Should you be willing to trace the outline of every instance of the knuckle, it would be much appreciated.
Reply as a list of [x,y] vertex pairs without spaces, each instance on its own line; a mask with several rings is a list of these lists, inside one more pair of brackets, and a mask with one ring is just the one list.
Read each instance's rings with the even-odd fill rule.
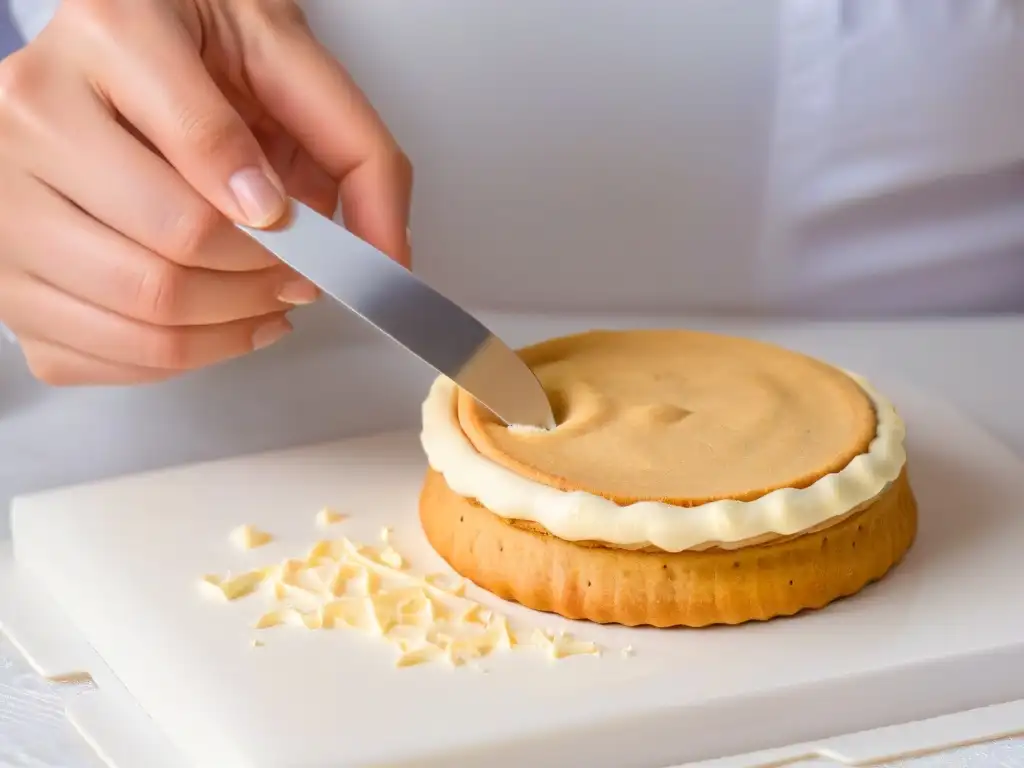
[[248,141],[248,130],[239,117],[228,109],[211,111],[197,109],[189,105],[181,109],[177,118],[178,132],[185,144],[203,157],[214,158],[225,155],[237,154],[236,148],[239,144]]
[[37,66],[26,48],[0,61],[0,114],[6,118],[24,118],[26,114],[34,111],[33,105],[43,84],[44,72]]
[[188,276],[187,269],[173,263],[160,259],[142,273],[136,288],[133,305],[134,313],[139,319],[156,324],[173,324],[180,314]]
[[163,255],[184,266],[199,266],[202,262],[202,254],[205,246],[222,223],[220,214],[212,205],[201,199],[197,199],[178,211],[170,221],[164,242]]
[[55,14],[52,25],[74,34],[76,39],[85,41],[92,46],[107,47],[116,42],[126,19],[126,14],[136,10],[126,7],[124,0],[62,0]]

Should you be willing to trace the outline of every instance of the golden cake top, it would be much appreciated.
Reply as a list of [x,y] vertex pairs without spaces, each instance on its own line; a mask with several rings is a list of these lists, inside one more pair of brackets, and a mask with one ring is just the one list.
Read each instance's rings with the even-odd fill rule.
[[522,357],[534,370],[550,397],[559,425],[553,432],[508,428],[464,392],[459,395],[457,420],[478,453],[526,478],[560,490],[588,492],[624,504],[650,499],[687,507],[722,499],[753,500],[781,487],[802,488],[846,466],[854,457],[867,451],[877,429],[873,404],[854,380],[839,370],[811,358],[767,343],[707,333],[672,330],[638,331],[597,331],[547,341],[521,351]]

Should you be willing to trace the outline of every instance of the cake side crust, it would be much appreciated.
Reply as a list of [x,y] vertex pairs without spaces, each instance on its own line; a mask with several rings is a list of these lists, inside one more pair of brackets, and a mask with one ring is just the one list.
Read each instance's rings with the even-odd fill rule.
[[731,550],[684,551],[676,553],[629,550],[573,543],[543,532],[515,526],[473,501],[451,491],[441,474],[429,469],[419,499],[420,520],[430,545],[453,569],[487,591],[536,610],[597,622],[663,627],[732,624],[792,615],[804,610],[821,608],[839,598],[852,595],[885,575],[906,553],[917,535],[917,508],[905,467],[897,479],[860,510],[825,528],[782,540]]

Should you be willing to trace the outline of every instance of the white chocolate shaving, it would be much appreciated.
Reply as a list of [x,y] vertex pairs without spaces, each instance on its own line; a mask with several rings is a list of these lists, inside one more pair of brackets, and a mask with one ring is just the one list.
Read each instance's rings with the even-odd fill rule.
[[250,524],[246,524],[238,527],[231,532],[230,537],[233,544],[240,549],[247,550],[262,546],[272,541],[272,536]]
[[316,522],[319,527],[327,527],[341,522],[347,519],[348,516],[338,512],[328,507],[324,507],[316,514]]
[[553,659],[598,653],[596,645],[565,636],[536,630],[530,642],[521,643],[505,617],[466,596],[466,580],[451,573],[432,573],[421,576],[412,573],[402,555],[390,544],[390,527],[381,532],[382,547],[355,543],[345,537],[314,542],[305,558],[290,558],[276,564],[235,575],[210,574],[202,577],[202,586],[231,601],[261,591],[271,604],[256,620],[253,627],[258,630],[287,626],[311,630],[352,629],[379,637],[397,649],[396,666],[405,667],[440,661],[457,668],[522,645],[538,647]]

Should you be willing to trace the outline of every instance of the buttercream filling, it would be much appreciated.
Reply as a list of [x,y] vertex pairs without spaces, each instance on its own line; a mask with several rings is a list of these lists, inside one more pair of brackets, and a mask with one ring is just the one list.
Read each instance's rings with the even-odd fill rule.
[[845,372],[865,393],[875,410],[876,432],[866,451],[853,457],[847,465],[802,488],[779,488],[752,500],[719,499],[687,508],[658,501],[640,501],[622,505],[598,495],[579,490],[563,490],[526,478],[480,454],[461,428],[457,412],[458,387],[444,376],[435,380],[422,407],[421,442],[431,468],[441,474],[453,492],[476,501],[501,518],[535,523],[557,537],[569,541],[601,542],[628,549],[655,548],[669,552],[706,549],[711,547],[734,548],[818,529],[853,512],[878,496],[899,476],[907,459],[904,446],[905,428],[892,403],[861,376]]

